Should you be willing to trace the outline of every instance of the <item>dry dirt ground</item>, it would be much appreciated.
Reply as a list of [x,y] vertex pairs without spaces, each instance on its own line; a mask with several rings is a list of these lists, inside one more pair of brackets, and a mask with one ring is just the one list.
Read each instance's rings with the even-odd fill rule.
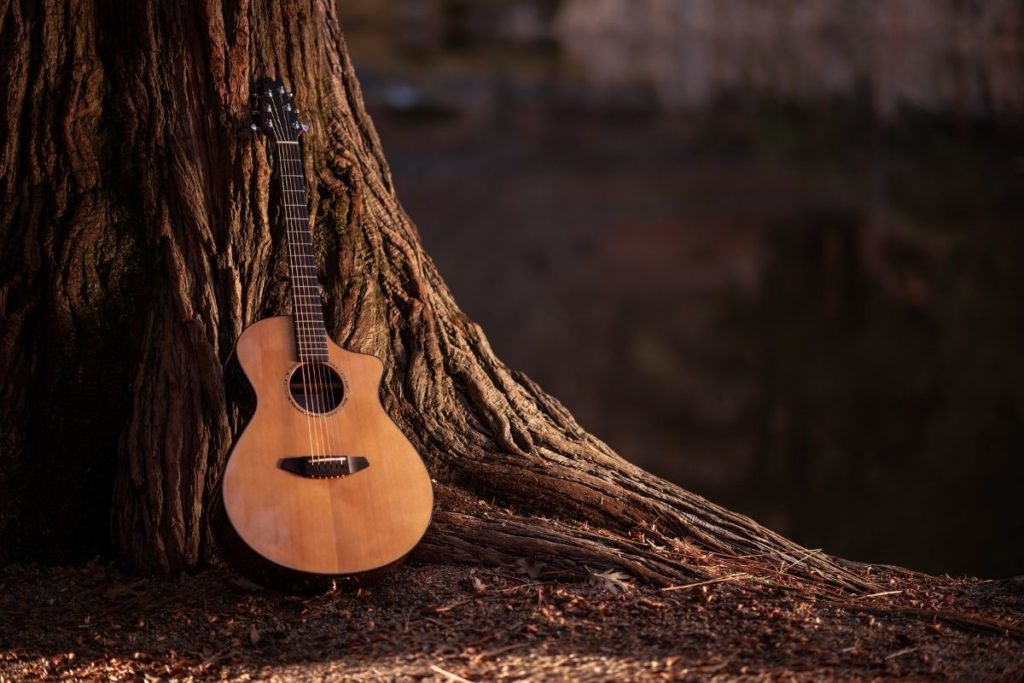
[[530,577],[528,565],[503,569],[408,565],[373,587],[306,598],[284,596],[260,590],[219,566],[174,580],[140,579],[123,575],[110,566],[94,563],[65,569],[13,565],[0,570],[0,679],[173,680],[505,681],[756,680],[892,679],[1024,680],[1024,578],[1001,581],[939,579],[877,567],[870,569],[884,592],[853,598],[801,593],[791,589],[761,587],[742,574],[715,582],[663,591],[614,575],[571,584]]

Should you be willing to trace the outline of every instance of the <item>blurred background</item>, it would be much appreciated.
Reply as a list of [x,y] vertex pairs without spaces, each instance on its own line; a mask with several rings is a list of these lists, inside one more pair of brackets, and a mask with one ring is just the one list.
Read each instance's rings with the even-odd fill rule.
[[484,327],[499,356],[562,400],[584,425],[628,459],[801,542],[851,559],[898,564],[930,572],[996,577],[1024,573],[1024,3],[1013,0],[458,0],[350,0],[338,3],[349,47],[403,203],[464,310]]

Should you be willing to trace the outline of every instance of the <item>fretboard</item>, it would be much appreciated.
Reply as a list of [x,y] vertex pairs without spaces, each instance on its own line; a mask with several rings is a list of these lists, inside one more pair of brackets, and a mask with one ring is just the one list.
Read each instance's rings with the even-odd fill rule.
[[303,171],[299,142],[282,142],[276,142],[278,179],[280,184],[285,222],[298,361],[327,360],[327,336],[324,320],[317,269],[309,223],[306,186]]

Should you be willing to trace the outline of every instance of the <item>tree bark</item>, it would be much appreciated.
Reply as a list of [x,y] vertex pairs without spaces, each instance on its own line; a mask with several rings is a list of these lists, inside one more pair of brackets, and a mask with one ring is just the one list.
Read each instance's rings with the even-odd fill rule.
[[342,346],[379,356],[384,362],[383,404],[426,459],[438,492],[434,524],[414,556],[421,561],[519,563],[529,571],[574,576],[610,567],[656,584],[708,579],[740,570],[778,585],[796,582],[854,592],[871,586],[864,574],[818,552],[809,552],[759,525],[632,466],[579,426],[561,404],[495,357],[482,330],[460,311],[398,202],[380,144],[365,110],[332,1],[282,2],[111,3],[101,0],[0,2],[4,139],[2,143],[3,202],[0,244],[0,432],[5,456],[0,464],[0,559],[71,559],[107,548],[136,570],[172,573],[201,565],[210,552],[204,510],[238,418],[225,391],[221,369],[244,326],[289,309],[284,249],[265,144],[249,131],[248,94],[262,77],[281,77],[290,85],[310,127],[302,146],[329,330]]

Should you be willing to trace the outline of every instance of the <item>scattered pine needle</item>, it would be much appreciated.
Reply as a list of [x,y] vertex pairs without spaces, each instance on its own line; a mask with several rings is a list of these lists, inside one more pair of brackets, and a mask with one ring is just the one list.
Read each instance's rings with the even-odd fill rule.
[[822,552],[822,549],[818,549],[810,550],[809,552],[797,560],[794,561],[782,568],[779,573],[782,574],[786,574],[789,570],[795,566],[803,563],[810,558]]
[[663,592],[667,592],[685,590],[712,584],[736,580],[744,578],[752,578],[752,575],[748,573],[737,573],[726,576],[699,582],[676,586],[671,586],[660,589]]
[[502,654],[527,647],[530,645],[527,643],[513,643],[501,647],[495,648],[491,650],[477,654],[471,658],[471,663],[478,663],[485,660],[490,659]]
[[450,672],[432,664],[430,665],[430,669],[439,674],[445,677],[450,681],[454,681],[456,683],[471,683],[473,682],[454,673]]
[[902,590],[892,590],[888,591],[884,591],[865,595],[861,596],[856,596],[856,599],[863,599],[874,598],[883,596],[899,594],[905,592]]

